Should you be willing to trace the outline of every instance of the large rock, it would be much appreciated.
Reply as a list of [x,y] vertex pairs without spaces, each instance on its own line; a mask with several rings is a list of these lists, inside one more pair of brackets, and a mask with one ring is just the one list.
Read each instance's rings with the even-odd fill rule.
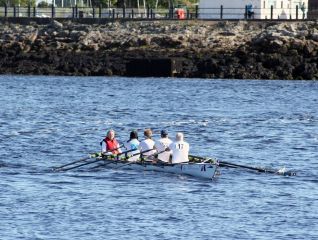
[[53,20],[50,24],[51,27],[58,29],[62,29],[63,28],[63,24],[55,20]]

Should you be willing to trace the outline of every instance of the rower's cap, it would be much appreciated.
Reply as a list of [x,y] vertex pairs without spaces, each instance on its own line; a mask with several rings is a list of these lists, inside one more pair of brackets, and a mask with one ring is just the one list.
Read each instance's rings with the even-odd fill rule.
[[168,134],[169,133],[165,130],[161,130],[161,135],[163,136],[167,136]]

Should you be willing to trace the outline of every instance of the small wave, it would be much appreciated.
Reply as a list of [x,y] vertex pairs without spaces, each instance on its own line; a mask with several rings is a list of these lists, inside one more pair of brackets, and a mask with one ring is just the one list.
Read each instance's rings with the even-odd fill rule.
[[7,164],[4,162],[0,162],[0,167],[7,167]]
[[25,168],[29,167],[29,165],[20,163],[19,163],[4,162],[0,163],[0,165],[3,167],[15,169],[27,169]]
[[276,143],[280,141],[280,139],[276,139],[270,138],[272,139],[265,139],[260,141],[260,143],[265,144],[271,144]]
[[292,149],[297,150],[306,151],[307,149],[308,148],[300,147],[292,147]]
[[67,181],[43,181],[41,182],[45,184],[60,185],[75,185],[79,184],[77,182]]
[[265,137],[262,135],[252,134],[254,135],[248,134],[246,135],[244,135],[240,138],[245,139],[261,139]]

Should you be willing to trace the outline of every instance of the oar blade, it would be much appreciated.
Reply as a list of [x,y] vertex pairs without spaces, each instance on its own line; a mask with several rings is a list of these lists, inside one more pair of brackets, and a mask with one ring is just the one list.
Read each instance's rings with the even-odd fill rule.
[[279,169],[276,173],[276,174],[284,176],[295,176],[298,174],[294,171],[290,170],[286,170],[286,168],[282,168],[284,169]]

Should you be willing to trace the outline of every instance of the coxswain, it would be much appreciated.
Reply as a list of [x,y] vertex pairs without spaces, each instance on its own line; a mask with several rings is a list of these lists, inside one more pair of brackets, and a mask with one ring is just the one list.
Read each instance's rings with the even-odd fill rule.
[[118,142],[115,138],[115,131],[112,129],[110,129],[107,133],[105,139],[101,142],[101,146],[104,141],[105,143],[105,147],[104,145],[103,152],[106,153],[110,153],[116,155],[117,155],[122,152],[121,151],[120,146]]
[[168,138],[168,133],[166,130],[162,130],[161,133],[161,138],[157,141],[155,143],[155,148],[159,154],[158,153],[157,159],[163,162],[169,163],[170,156],[172,153],[172,151],[170,150],[165,151],[169,146],[172,142],[172,140]]
[[139,149],[141,152],[145,152],[142,155],[145,157],[155,154],[156,151],[155,151],[154,147],[155,143],[152,139],[152,130],[150,129],[145,129],[144,134],[145,139],[140,142]]
[[172,152],[172,158],[171,162],[172,164],[179,163],[184,163],[189,162],[188,153],[189,155],[189,145],[188,143],[184,141],[184,137],[183,133],[179,132],[176,135],[176,141],[170,144],[169,147],[169,148]]
[[139,157],[140,154],[137,153],[141,153],[140,152],[138,148],[140,143],[138,139],[138,135],[137,131],[131,131],[130,134],[130,138],[124,145],[127,151],[126,156],[128,159],[128,161],[137,161]]

